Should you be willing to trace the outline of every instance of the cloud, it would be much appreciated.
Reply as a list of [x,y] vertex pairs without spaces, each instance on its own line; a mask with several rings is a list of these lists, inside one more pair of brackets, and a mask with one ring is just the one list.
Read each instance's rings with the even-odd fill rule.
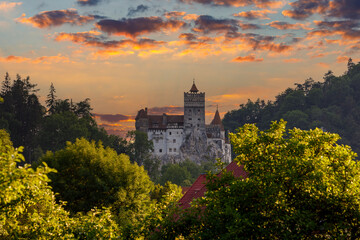
[[262,62],[263,60],[263,58],[256,59],[254,55],[247,55],[249,56],[242,57],[240,56],[230,61],[233,62]]
[[0,57],[0,61],[3,62],[12,62],[19,63],[27,61],[28,61],[31,59],[24,57],[11,55],[7,57]]
[[[186,15],[186,12],[174,11],[170,11],[172,12],[168,12],[164,13],[165,18],[169,19],[172,18],[178,18],[183,16]],[[197,14],[196,17],[197,19]]]
[[319,66],[324,68],[328,68],[331,66],[329,64],[322,62],[316,64]]
[[303,24],[299,23],[291,24],[286,22],[274,21],[270,23],[267,24],[270,26],[277,29],[282,30],[286,30],[290,29],[294,30],[303,29],[307,30],[311,30],[313,29],[308,27],[308,25],[311,23]]
[[102,0],[77,0],[77,3],[82,6],[94,6],[99,4]]
[[15,56],[11,55],[7,57],[0,57],[0,62],[13,62],[17,63],[26,62],[36,64],[42,63],[43,64],[48,64],[64,62],[70,62],[69,58],[64,56],[60,54],[59,54],[55,56],[43,56],[33,59],[25,57],[19,56]]
[[148,6],[141,4],[139,5],[135,8],[131,7],[128,9],[128,13],[127,15],[128,17],[136,15],[138,13],[142,13],[148,10],[149,8]]
[[[84,46],[101,48],[108,49],[120,49],[129,48],[133,50],[153,49],[166,44],[162,41],[157,41],[152,39],[144,38],[133,40],[134,39],[115,40],[107,41],[102,37],[97,35],[101,34],[96,31],[89,31],[91,32],[68,33],[59,33],[55,35],[55,41],[69,41],[80,44]],[[96,53],[98,55],[118,55],[122,53],[119,51],[101,51]]]
[[254,5],[259,8],[279,8],[283,6],[283,1],[265,0],[178,0],[178,1],[189,4],[196,3],[207,5],[222,6],[243,7],[247,6]]
[[159,17],[148,17],[132,18],[117,20],[112,20],[108,19],[99,21],[96,25],[98,29],[110,35],[121,35],[133,38],[135,38],[140,35],[148,34],[157,32],[162,31],[170,31],[174,32],[186,26],[185,22],[177,20],[167,20],[165,21]]
[[90,15],[88,16],[83,16],[79,15],[76,9],[66,9],[68,10],[63,10],[45,11],[38,14],[32,17],[26,18],[24,13],[21,17],[15,19],[19,22],[33,25],[34,27],[43,28],[58,26],[65,24],[79,25],[83,25],[91,21],[95,20],[95,16]]
[[274,42],[277,38],[273,36],[263,36],[258,34],[248,33],[244,34],[244,33],[229,33],[225,36],[227,37],[227,42],[238,41],[243,45],[244,49],[250,50],[251,48],[254,52],[255,50],[264,51],[268,51],[276,53],[284,53],[293,50],[292,46],[285,43],[278,43]]
[[298,0],[289,4],[292,8],[292,10],[285,10],[281,13],[285,16],[299,20],[303,20],[309,17],[315,13],[325,13],[325,12],[329,5],[329,0]]
[[1,11],[6,12],[11,10],[17,6],[22,5],[22,2],[8,2],[4,1],[6,2],[0,2],[0,13]]
[[162,115],[164,113],[172,115],[184,114],[184,108],[179,106],[175,106],[169,105],[171,106],[156,107],[150,108],[148,109],[148,113],[154,115]]
[[349,19],[360,19],[360,1],[358,0],[335,0],[331,1],[329,6],[328,15],[333,17],[337,17]]
[[283,62],[288,63],[297,63],[302,61],[304,60],[296,58],[293,58],[289,59],[284,59]]
[[239,26],[239,22],[235,20],[231,19],[217,19],[211,16],[207,15],[200,15],[195,21],[195,26],[192,30],[195,32],[200,32],[206,34],[214,32],[218,33],[222,32],[224,33],[231,32],[235,32],[238,30]]
[[338,35],[342,36],[343,39],[359,39],[360,37],[360,32],[359,28],[360,26],[359,22],[350,20],[344,20],[340,21],[314,21],[314,22],[318,27],[319,28],[307,34],[310,36],[321,36],[321,37],[325,36]]
[[[100,114],[94,113],[96,114],[93,114],[94,117],[106,122],[111,123],[115,123],[122,122],[126,121],[127,122],[129,121],[134,122],[136,117],[127,115],[119,114]],[[114,126],[116,125],[111,125]],[[110,126],[109,124],[108,126]]]
[[244,12],[236,13],[238,14],[233,14],[233,16],[238,17],[240,17],[245,18],[249,20],[258,19],[271,19],[268,16],[268,14],[274,14],[278,12],[270,10],[264,9],[262,10],[253,10]]

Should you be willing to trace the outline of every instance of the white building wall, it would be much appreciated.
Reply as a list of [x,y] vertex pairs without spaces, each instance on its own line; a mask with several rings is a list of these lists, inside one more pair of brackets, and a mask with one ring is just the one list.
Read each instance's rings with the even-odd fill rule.
[[176,128],[174,129],[167,129],[166,132],[166,138],[167,154],[172,156],[179,155],[181,146],[183,141],[183,135],[184,137],[183,130],[183,129]]
[[148,132],[148,139],[152,141],[153,143],[154,149],[153,153],[158,156],[170,155],[175,156],[175,155],[179,155],[180,151],[180,148],[183,141],[183,129],[168,129],[164,130],[154,129],[149,129]]
[[158,156],[162,156],[166,154],[167,144],[166,136],[166,132],[165,130],[155,129],[149,129],[148,132],[148,139],[151,140],[152,140],[154,149],[153,153]]

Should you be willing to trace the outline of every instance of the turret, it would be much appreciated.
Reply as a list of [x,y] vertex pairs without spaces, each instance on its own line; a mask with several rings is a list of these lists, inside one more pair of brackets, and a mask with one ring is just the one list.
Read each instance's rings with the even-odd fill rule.
[[205,120],[205,93],[199,91],[195,84],[195,81],[193,81],[193,84],[189,92],[184,92],[184,129],[186,136],[194,132],[194,131],[198,132],[202,136],[206,137]]

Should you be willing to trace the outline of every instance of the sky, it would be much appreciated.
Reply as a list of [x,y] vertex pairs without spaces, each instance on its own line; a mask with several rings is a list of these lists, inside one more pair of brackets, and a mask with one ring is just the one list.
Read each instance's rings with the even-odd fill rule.
[[134,119],[138,110],[148,107],[151,114],[183,114],[183,92],[190,90],[194,78],[199,91],[206,93],[206,114],[208,123],[213,116],[217,106],[222,115],[251,99],[274,100],[275,96],[296,83],[302,83],[309,77],[321,82],[325,73],[331,70],[337,75],[344,74],[349,56],[357,63],[360,59],[360,0],[127,0],[20,0],[16,1],[0,1],[0,75],[2,79],[7,71],[14,79],[17,73],[24,77],[30,76],[32,83],[38,84],[40,100],[44,103],[51,83],[55,86],[57,96],[62,99],[71,99],[75,102],[90,98],[96,120],[111,133],[122,135],[134,128]]

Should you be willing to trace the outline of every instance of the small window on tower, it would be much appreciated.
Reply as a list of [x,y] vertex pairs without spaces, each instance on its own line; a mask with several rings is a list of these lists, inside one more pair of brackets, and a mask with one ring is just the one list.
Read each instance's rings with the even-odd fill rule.
[[176,143],[176,139],[173,139],[173,143]]
[[198,118],[198,122],[199,121],[202,119]]
[[172,135],[172,132],[169,132],[169,135]]
[[162,151],[162,149],[159,149],[160,154]]
[[192,120],[192,118],[189,118],[189,120]]
[[174,148],[174,152],[176,152],[176,148]]
[[172,148],[169,148],[169,152],[172,152]]

